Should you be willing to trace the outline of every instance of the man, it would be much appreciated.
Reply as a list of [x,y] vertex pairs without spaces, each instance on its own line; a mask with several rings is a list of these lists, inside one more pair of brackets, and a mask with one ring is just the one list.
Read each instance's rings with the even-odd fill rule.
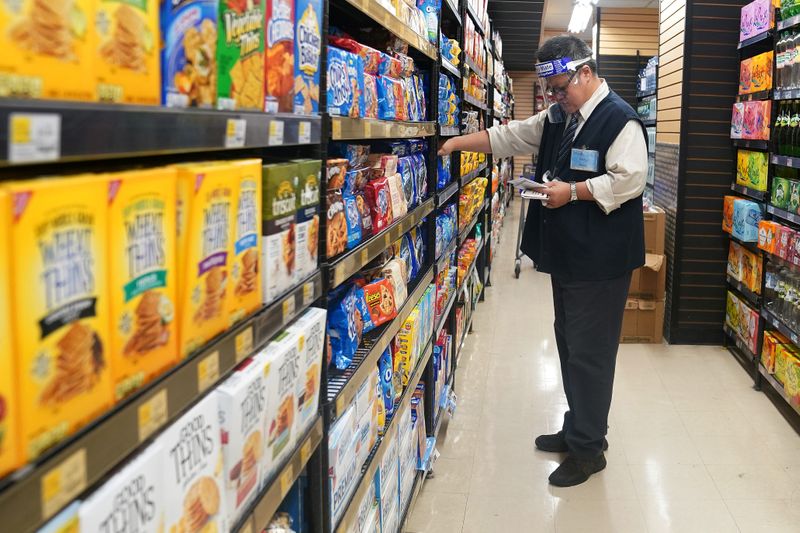
[[597,66],[587,45],[575,36],[561,36],[550,39],[538,50],[536,70],[548,96],[556,102],[549,109],[526,120],[451,139],[441,145],[440,156],[456,151],[491,151],[495,157],[519,156],[537,153],[536,181],[543,182],[548,201],[530,201],[521,250],[533,260],[539,271],[551,274],[555,316],[555,333],[561,365],[563,384],[569,408],[564,417],[562,430],[552,435],[540,435],[535,442],[537,448],[549,452],[569,452],[567,457],[549,478],[553,485],[566,487],[581,484],[606,467],[604,452],[608,445],[605,439],[621,325],[632,271],[644,264],[642,196],[646,181],[648,162],[646,132],[634,109],[617,96],[597,74]]

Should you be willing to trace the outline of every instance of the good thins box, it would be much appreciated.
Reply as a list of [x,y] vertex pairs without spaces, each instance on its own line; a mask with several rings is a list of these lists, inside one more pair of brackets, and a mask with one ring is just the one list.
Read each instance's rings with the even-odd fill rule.
[[109,314],[106,242],[107,244],[107,178],[87,175],[12,183],[9,188],[12,211],[2,225],[11,231],[12,313],[15,352],[17,356],[18,409],[22,455],[25,460],[33,459],[45,450],[103,412],[113,401],[109,362]]
[[199,163],[178,166],[178,264],[180,324],[180,336],[179,351],[182,356],[186,356],[226,329],[229,322],[227,294],[231,267],[232,243],[232,219],[235,215],[235,191],[239,172],[233,165],[222,163]]
[[311,425],[318,410],[320,387],[322,365],[325,341],[326,310],[318,308],[310,307],[289,329],[292,333],[296,332],[303,340],[300,356],[301,365],[296,384],[297,410],[297,430],[298,438],[302,437]]
[[321,0],[296,0],[295,13],[295,45],[294,53],[295,57],[294,74],[294,112],[300,114],[314,114],[319,112],[319,93],[320,65],[322,34],[322,16],[323,8]]
[[259,309],[262,304],[262,267],[261,263],[262,201],[262,167],[260,158],[232,162],[238,173],[235,185],[235,201],[236,215],[233,221],[233,249],[229,320],[230,326]]
[[0,405],[5,406],[0,413],[0,477],[20,465],[20,459],[18,451],[17,402],[14,361],[12,347],[12,332],[10,307],[11,303],[10,292],[11,288],[10,265],[10,238],[7,224],[10,219],[11,206],[9,197],[6,191],[0,189],[0,220],[3,224],[0,228]]
[[239,519],[247,506],[252,502],[264,480],[264,457],[266,450],[265,420],[272,407],[267,403],[270,397],[268,389],[269,366],[263,361],[249,359],[238,368],[236,372],[218,388],[219,418],[222,434],[222,445],[224,461],[224,470],[225,492],[227,500],[228,523],[233,524]]
[[265,270],[264,289],[264,303],[268,304],[274,302],[294,285],[296,262],[296,239],[297,185],[299,168],[296,162],[287,164],[267,165],[263,167],[263,187],[266,199],[263,203],[263,216],[265,221],[262,240]]
[[296,195],[299,205],[296,218],[296,248],[295,283],[299,283],[316,271],[318,264],[319,223],[320,199],[321,160],[297,160],[299,181],[298,179]]
[[159,5],[156,1],[104,0],[94,2],[91,27],[96,31],[91,32],[96,81],[95,93],[97,101],[149,105],[158,105],[160,101]]
[[228,531],[223,472],[223,460],[221,446],[218,404],[218,396],[212,393],[198,403],[162,434],[156,441],[164,447],[164,462],[162,472],[165,531],[220,532]]
[[265,59],[265,78],[266,82],[265,111],[272,113],[282,112],[293,113],[294,95],[294,24],[295,0],[266,0]]
[[178,336],[176,306],[177,285],[176,280],[176,168],[159,168],[108,175],[109,235],[107,244],[110,277],[109,292],[111,303],[110,353],[112,378],[114,383],[115,398],[120,399],[149,381],[178,361]]
[[79,514],[81,531],[103,532],[116,531],[134,531],[144,533],[156,533],[164,530],[164,486],[162,482],[165,451],[161,444],[153,443],[121,470],[105,483],[86,500],[81,503]]
[[226,1],[219,2],[219,12],[217,53],[219,69],[218,82],[218,98],[217,105],[219,109],[244,109],[263,110],[264,94],[264,27],[265,23],[264,0],[247,0],[234,2]]
[[0,97],[53,99],[90,101],[94,96],[94,56],[91,46],[93,0],[52,1],[40,0],[21,0],[14,2],[0,2],[0,71]]

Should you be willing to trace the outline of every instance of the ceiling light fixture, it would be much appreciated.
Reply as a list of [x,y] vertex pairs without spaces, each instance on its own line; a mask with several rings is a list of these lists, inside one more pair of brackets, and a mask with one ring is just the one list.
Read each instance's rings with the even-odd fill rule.
[[568,27],[568,31],[571,33],[581,33],[585,31],[593,15],[594,9],[598,2],[598,0],[576,0]]

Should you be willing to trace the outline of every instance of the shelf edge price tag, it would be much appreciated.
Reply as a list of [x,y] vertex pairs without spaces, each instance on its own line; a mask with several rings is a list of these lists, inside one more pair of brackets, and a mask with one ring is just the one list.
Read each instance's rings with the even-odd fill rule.
[[281,497],[282,501],[286,495],[291,488],[293,484],[294,480],[294,464],[290,462],[286,467],[280,478],[280,483]]
[[236,363],[240,362],[251,354],[252,354],[254,345],[253,340],[253,326],[249,326],[236,335],[235,340]]
[[225,148],[239,148],[244,147],[246,136],[246,119],[239,119],[229,118],[227,122],[225,138]]
[[198,391],[203,392],[219,380],[219,351],[214,351],[198,363],[197,371],[198,375]]
[[302,446],[300,452],[301,464],[306,465],[311,455],[311,439],[307,439]]
[[45,519],[48,519],[87,488],[87,454],[85,448],[81,448],[48,472],[41,479],[41,493],[42,515]]
[[344,411],[345,407],[345,400],[344,395],[340,394],[336,401],[336,409],[337,417],[342,415]]
[[303,305],[306,306],[310,305],[313,301],[314,291],[314,283],[315,282],[311,281],[304,284],[303,289]]
[[294,316],[296,309],[295,295],[291,294],[288,298],[283,301],[282,306],[282,311],[283,323],[286,324]]
[[366,265],[368,263],[369,259],[369,252],[367,248],[364,248],[361,252],[361,259],[360,261],[362,265]]
[[269,129],[268,144],[269,146],[282,145],[284,142],[284,122],[281,120],[271,120],[269,123]]
[[139,442],[142,442],[152,435],[155,431],[167,422],[168,404],[167,389],[165,388],[157,392],[148,400],[138,407],[138,424]]
[[310,121],[300,121],[298,125],[298,144],[311,144],[311,125]]
[[54,161],[59,159],[61,155],[61,116],[53,113],[11,113],[9,117],[8,154],[8,160],[12,163],[20,163]]

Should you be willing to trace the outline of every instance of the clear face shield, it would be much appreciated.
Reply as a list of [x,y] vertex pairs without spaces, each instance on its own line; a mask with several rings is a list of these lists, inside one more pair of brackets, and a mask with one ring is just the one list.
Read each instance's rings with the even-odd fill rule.
[[[578,81],[577,74],[581,66],[593,59],[589,57],[573,61],[570,57],[565,57],[541,63],[537,63],[535,67],[538,78],[537,80],[542,94],[548,106],[557,103],[563,105],[570,84],[577,85]],[[562,76],[565,80],[558,83],[553,83],[552,78]]]

